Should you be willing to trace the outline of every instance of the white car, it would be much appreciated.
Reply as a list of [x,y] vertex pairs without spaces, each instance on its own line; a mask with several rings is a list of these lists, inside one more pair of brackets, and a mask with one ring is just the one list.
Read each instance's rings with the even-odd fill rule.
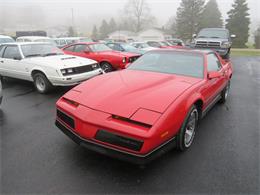
[[55,86],[68,86],[75,85],[81,82],[103,73],[103,72],[99,65],[96,61],[89,59],[74,56],[66,55],[58,48],[49,43],[8,43],[0,45],[0,75],[2,76],[11,77],[24,80],[33,81],[36,88],[40,93],[46,93],[51,90]]
[[149,46],[147,43],[143,42],[134,42],[129,44],[135,47],[144,51],[149,51],[154,50],[157,48]]
[[62,38],[55,38],[53,39],[56,43],[59,48],[61,48],[67,45],[74,44],[72,43],[87,42],[93,42],[93,40],[87,37],[64,37]]
[[55,41],[52,39],[48,37],[40,36],[20,36],[22,37],[18,37],[16,40],[16,42],[42,42],[51,43],[55,45],[55,46],[57,45]]
[[1,35],[0,36],[0,45],[4,43],[16,42],[14,40],[14,39],[9,36]]

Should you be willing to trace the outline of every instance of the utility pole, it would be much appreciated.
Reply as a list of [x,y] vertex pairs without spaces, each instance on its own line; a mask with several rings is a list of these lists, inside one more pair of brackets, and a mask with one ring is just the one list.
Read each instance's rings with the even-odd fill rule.
[[74,37],[76,33],[76,30],[74,22],[74,10],[75,9],[71,8],[71,14],[72,24],[72,28],[74,33]]

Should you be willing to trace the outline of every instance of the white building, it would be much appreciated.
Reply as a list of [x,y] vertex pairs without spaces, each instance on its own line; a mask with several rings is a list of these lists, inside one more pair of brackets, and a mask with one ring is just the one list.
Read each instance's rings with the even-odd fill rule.
[[151,40],[155,41],[159,41],[171,39],[173,37],[168,33],[167,33],[164,31],[159,29],[153,28],[151,29],[145,30],[138,33],[138,36],[139,40],[144,41],[151,41]]
[[116,31],[108,35],[108,39],[120,41],[132,41],[130,40],[139,41],[152,41],[150,40],[156,41],[160,41],[165,40],[172,39],[172,36],[168,33],[160,29],[154,28],[150,29],[149,29],[139,32],[140,33],[136,33],[129,31]]
[[129,31],[117,31],[113,32],[108,35],[108,39],[120,41],[132,41],[137,40],[137,37],[136,33]]

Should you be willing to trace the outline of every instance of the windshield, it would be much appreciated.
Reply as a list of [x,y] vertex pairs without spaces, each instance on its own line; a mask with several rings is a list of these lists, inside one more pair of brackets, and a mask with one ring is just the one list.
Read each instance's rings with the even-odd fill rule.
[[171,45],[166,42],[163,42],[163,41],[159,43],[163,46],[169,46]]
[[15,42],[13,39],[9,38],[0,38],[0,44],[4,43],[8,43]]
[[152,47],[159,47],[157,48],[161,47],[161,44],[157,42],[147,42],[149,46],[150,45]]
[[90,49],[94,52],[96,52],[109,51],[113,50],[104,44],[92,44],[88,46],[90,47]]
[[136,70],[147,71],[165,73],[170,74],[174,74],[188,76],[192,77],[203,78],[204,67],[203,62],[203,56],[200,54],[188,53],[180,52],[166,51],[160,52],[162,51],[157,51],[155,52],[151,52],[147,53],[134,62],[133,64],[128,67],[128,69],[132,70]]
[[27,45],[22,45],[21,48],[24,56],[27,57],[34,57],[41,56],[43,57],[53,55],[63,55],[63,52],[58,48],[51,44],[25,44]]
[[216,38],[227,39],[228,37],[228,32],[225,30],[213,30],[207,29],[209,30],[203,30],[199,32],[198,37],[199,38]]
[[142,48],[146,48],[151,47],[146,43],[140,43],[140,45]]
[[124,50],[129,51],[137,51],[137,47],[136,49],[135,47],[128,44],[121,44],[121,48],[122,46]]

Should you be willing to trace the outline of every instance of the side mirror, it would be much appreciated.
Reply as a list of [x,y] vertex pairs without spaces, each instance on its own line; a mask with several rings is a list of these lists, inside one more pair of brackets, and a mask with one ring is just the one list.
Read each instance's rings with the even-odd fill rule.
[[197,37],[197,34],[193,34],[192,37],[195,38]]
[[232,34],[231,37],[232,38],[236,38],[236,35]]
[[221,73],[220,73],[216,71],[212,71],[214,72],[209,72],[208,74],[208,78],[209,80],[217,78],[220,78],[222,76]]
[[91,52],[89,50],[85,50],[84,52],[85,54],[89,54]]

